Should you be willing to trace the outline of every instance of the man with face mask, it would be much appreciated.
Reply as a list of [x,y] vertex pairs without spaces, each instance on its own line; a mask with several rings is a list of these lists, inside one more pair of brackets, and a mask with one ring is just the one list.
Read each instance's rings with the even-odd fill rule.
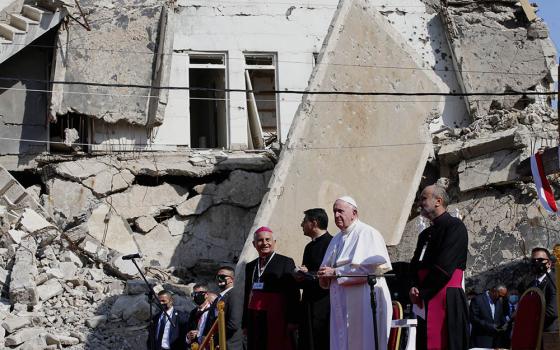
[[489,348],[493,349],[502,348],[509,348],[508,325],[508,320],[507,307],[503,304],[508,302],[505,298],[507,294],[507,288],[503,285],[498,285],[477,296],[471,301],[469,313],[472,327],[469,345],[471,349],[476,348]]
[[192,294],[191,295],[193,301],[197,306],[190,312],[187,325],[187,344],[191,344],[194,342],[198,341],[199,330],[201,323],[205,320],[204,315],[208,310],[211,304],[208,301],[208,288],[207,284],[203,283],[198,283],[194,285]]
[[[147,342],[149,350],[158,350],[162,349],[179,350],[184,350],[186,347],[186,326],[187,318],[185,314],[173,307],[173,299],[172,295],[169,291],[163,290],[158,293],[158,299],[169,318],[168,318],[160,311],[152,320],[149,331],[148,342]],[[168,322],[170,318],[172,322]]]
[[531,269],[533,274],[533,278],[528,287],[536,287],[542,290],[545,297],[546,306],[544,324],[544,332],[553,332],[558,330],[557,318],[558,318],[556,295],[556,286],[553,279],[551,254],[547,249],[540,247],[535,247],[531,253]]
[[[228,266],[221,266],[217,272],[216,277],[216,282],[220,290],[220,293],[209,309],[208,317],[203,335],[207,335],[217,318],[218,314],[217,306],[219,301],[224,301],[224,312],[226,328],[226,344],[228,350],[241,350],[243,343],[243,337],[241,329],[242,306],[240,302],[242,299],[238,292],[238,288],[234,288],[234,284],[235,274],[234,269]],[[216,334],[215,339],[215,344],[218,344],[218,338]]]

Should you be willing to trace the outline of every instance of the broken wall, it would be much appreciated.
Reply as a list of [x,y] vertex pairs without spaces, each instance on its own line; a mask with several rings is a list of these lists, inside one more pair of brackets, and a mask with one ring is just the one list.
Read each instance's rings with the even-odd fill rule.
[[[269,226],[276,234],[278,251],[300,260],[306,240],[301,233],[300,222],[304,210],[315,207],[323,207],[329,211],[335,199],[343,195],[351,195],[357,200],[361,220],[377,228],[384,237],[387,244],[395,244],[399,241],[426,161],[432,147],[427,137],[427,120],[430,114],[440,112],[444,103],[434,103],[432,98],[416,103],[385,101],[385,97],[338,95],[307,95],[298,112],[270,184],[270,188],[259,210],[253,228],[263,225]],[[341,5],[332,24],[309,87],[309,91],[351,91],[366,92],[439,91],[437,80],[431,72],[421,70],[387,70],[382,74],[370,69],[371,65],[389,65],[393,62],[399,62],[408,67],[419,67],[421,60],[414,51],[375,8],[366,6],[364,1],[344,1]],[[242,256],[242,263],[251,260],[256,255],[249,234]],[[331,232],[337,231],[331,221]]]
[[[109,0],[107,1],[81,1],[80,5],[84,11],[91,32],[71,20],[67,28],[61,28],[58,39],[56,57],[55,80],[69,82],[88,82],[86,83],[137,85],[132,87],[122,87],[68,84],[54,84],[51,111],[52,116],[73,112],[90,116],[108,123],[114,123],[121,120],[133,125],[144,125],[161,123],[161,116],[157,115],[160,93],[166,94],[167,90],[148,88],[152,86],[166,85],[160,79],[166,76],[161,70],[166,68],[159,63],[165,59],[165,28],[160,27],[161,22],[166,23],[168,15],[174,11],[167,11],[167,2],[162,0],[144,0],[129,4]],[[75,8],[73,15],[85,23]]]
[[11,170],[19,170],[29,168],[34,166],[33,158],[39,154],[48,150],[49,130],[47,123],[49,79],[50,75],[50,64],[52,60],[52,47],[57,29],[53,29],[51,32],[41,37],[31,46],[25,48],[0,65],[0,75],[3,79],[0,83],[2,87],[0,94],[0,106],[2,106],[0,113],[0,163]]
[[[556,66],[556,50],[548,34],[548,30],[541,18],[530,22],[518,1],[463,1],[447,0],[447,6],[442,7],[450,43],[457,67],[461,73],[460,78],[466,92],[513,92],[550,90]],[[534,102],[537,97],[507,96],[470,96],[468,100],[470,112],[475,116],[481,116],[490,113],[492,110],[513,108],[524,109],[530,102]],[[540,104],[547,98],[541,98]]]

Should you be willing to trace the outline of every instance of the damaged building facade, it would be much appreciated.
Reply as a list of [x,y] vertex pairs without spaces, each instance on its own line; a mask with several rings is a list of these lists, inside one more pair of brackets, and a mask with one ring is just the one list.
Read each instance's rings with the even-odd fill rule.
[[[421,223],[414,204],[418,189],[442,177],[449,178],[453,212],[463,217],[470,234],[467,288],[479,291],[497,279],[513,287],[526,271],[523,259],[534,245],[550,247],[560,241],[560,222],[540,209],[531,177],[522,163],[541,146],[553,146],[558,134],[558,119],[548,95],[472,96],[382,96],[310,95],[301,91],[421,92],[450,93],[551,92],[557,57],[545,24],[516,1],[401,0],[397,6],[388,0],[229,1],[145,0],[133,2],[79,0],[79,9],[73,2],[11,2],[2,13],[0,27],[3,77],[0,98],[0,165],[1,265],[0,338],[7,347],[136,348],[143,346],[149,307],[133,266],[120,258],[125,254],[142,253],[144,269],[157,287],[176,291],[180,308],[189,309],[190,282],[211,277],[218,265],[242,263],[251,258],[250,228],[267,223],[278,233],[279,251],[299,261],[306,241],[299,226],[303,210],[318,206],[330,208],[335,197],[350,193],[359,201],[361,217],[384,234],[396,270],[407,268]],[[359,169],[345,181],[338,176],[341,168]]]

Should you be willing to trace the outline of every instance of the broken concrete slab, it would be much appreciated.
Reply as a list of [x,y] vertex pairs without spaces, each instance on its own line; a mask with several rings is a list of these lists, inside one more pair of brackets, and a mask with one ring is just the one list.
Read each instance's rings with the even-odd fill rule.
[[459,184],[460,191],[469,191],[475,189],[492,185],[498,185],[508,183],[519,180],[520,176],[517,173],[516,169],[520,162],[522,152],[514,150],[503,150],[492,153],[479,157],[462,161],[458,166]]
[[46,301],[52,298],[61,294],[64,290],[62,286],[59,281],[55,279],[51,279],[42,285],[38,286],[37,289],[37,293],[41,301]]
[[247,208],[254,207],[260,203],[267,189],[267,185],[269,178],[266,173],[262,173],[248,172],[240,170],[235,170],[230,173],[229,178],[216,186],[216,190],[212,197],[215,204],[226,203],[236,205]]
[[[137,218],[135,221],[135,227],[139,232],[146,233],[153,229],[158,223],[157,222],[152,216],[144,216]],[[182,204],[177,207],[178,212],[179,211],[179,207],[184,204]]]
[[139,247],[144,260],[148,262],[149,265],[160,266],[166,268],[171,266],[173,258],[179,248],[179,245],[183,238],[182,235],[172,236],[168,228],[162,224],[158,224],[155,228],[146,234],[135,234],[134,237]]
[[106,323],[107,321],[107,316],[103,315],[97,315],[87,319],[85,323],[87,327],[92,328],[96,328]]
[[[410,212],[425,165],[432,148],[427,132],[426,120],[434,113],[441,113],[442,103],[433,101],[433,97],[417,103],[391,101],[384,103],[385,98],[373,99],[369,96],[332,95],[327,97],[307,94],[302,102],[292,124],[286,145],[283,149],[269,186],[269,190],[262,201],[252,228],[265,225],[280,233],[277,239],[277,251],[289,256],[300,257],[307,242],[301,233],[299,222],[304,210],[316,207],[331,208],[335,199],[343,195],[353,195],[360,207],[360,218],[380,231],[388,245],[398,243]],[[334,91],[339,90],[363,92],[441,91],[434,74],[422,68],[421,59],[378,11],[369,7],[367,1],[341,1],[310,81],[309,91]],[[250,229],[240,260],[242,264],[256,257]],[[407,67],[419,67],[418,70],[389,70],[355,69],[359,66],[392,66],[395,62]],[[406,123],[398,121],[401,116],[406,116]],[[331,223],[330,232],[338,231]]]
[[24,237],[28,236],[28,233],[24,231],[12,229],[11,229],[9,230],[8,231],[8,236],[10,240],[11,243],[15,244],[19,244]]
[[120,171],[112,167],[82,181],[83,185],[91,189],[93,193],[99,196],[104,196],[121,191],[129,187],[134,180],[134,175],[127,169]]
[[22,317],[14,315],[10,315],[4,319],[2,323],[2,327],[9,333],[14,333],[14,332],[31,324],[33,322],[32,321],[31,317]]
[[152,187],[136,185],[130,188],[126,191],[109,196],[105,200],[116,212],[120,216],[127,220],[134,219],[143,216],[155,216],[164,211],[169,210],[183,202],[188,198],[188,189],[177,185],[165,183],[161,185]]
[[138,249],[133,239],[133,233],[127,221],[113,211],[110,206],[103,204],[93,210],[87,222],[87,229],[89,234],[100,242],[104,246],[117,251],[124,255],[137,253]]
[[45,337],[45,338],[47,345],[56,345],[67,346],[76,345],[80,343],[80,339],[74,337],[61,335],[57,334],[58,335],[49,334],[47,333]]
[[461,160],[475,158],[490,153],[505,149],[520,149],[526,147],[524,135],[518,132],[518,128],[512,128],[507,130],[496,132],[485,137],[463,141],[459,141],[443,145],[438,152],[438,158],[441,163],[452,166],[458,164]]
[[63,229],[73,222],[81,222],[85,220],[91,210],[97,206],[98,201],[91,191],[87,188],[80,184],[72,181],[67,181],[55,178],[46,181],[48,196],[45,205],[48,212],[55,220],[59,227]]
[[178,215],[175,215],[166,222],[169,232],[171,236],[180,236],[189,232],[192,228],[193,223],[191,219],[182,217]]
[[38,273],[35,258],[37,246],[33,239],[24,239],[16,251],[14,259],[14,263],[11,274],[10,287],[10,299],[12,303],[19,303],[27,305],[36,305],[38,301],[38,297],[35,280]]
[[205,195],[197,195],[187,200],[176,207],[177,213],[182,216],[199,215],[206,211],[213,203],[213,196]]
[[43,333],[45,333],[45,329],[41,327],[35,327],[29,328],[22,329],[13,334],[5,338],[5,345],[11,347],[19,345],[29,340],[34,338]]
[[23,213],[21,217],[19,222],[20,228],[24,229],[27,233],[34,233],[38,231],[42,230],[46,228],[53,228],[55,227],[42,216],[33,210],[28,208],[26,208]]

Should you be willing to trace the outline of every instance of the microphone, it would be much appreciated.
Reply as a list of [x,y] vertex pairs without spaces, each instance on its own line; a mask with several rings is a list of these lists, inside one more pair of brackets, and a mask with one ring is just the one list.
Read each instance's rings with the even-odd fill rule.
[[123,256],[122,255],[122,260],[126,260],[139,259],[141,258],[141,255],[137,253],[133,254],[131,254]]

